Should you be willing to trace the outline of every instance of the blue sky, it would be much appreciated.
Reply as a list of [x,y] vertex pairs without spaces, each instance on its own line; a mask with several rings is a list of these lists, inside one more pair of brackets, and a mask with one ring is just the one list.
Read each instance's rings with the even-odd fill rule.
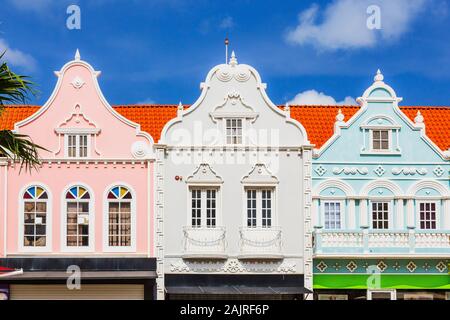
[[[348,102],[361,95],[371,83],[377,68],[381,68],[387,82],[404,98],[403,105],[450,105],[450,12],[446,0],[339,0],[332,1],[246,0],[213,1],[201,0],[71,0],[0,0],[0,49],[7,49],[7,60],[16,72],[30,75],[39,86],[40,95],[29,103],[44,104],[57,81],[52,71],[59,70],[64,63],[73,58],[76,48],[80,49],[82,58],[101,71],[100,84],[106,97],[111,104],[131,104],[145,102],[166,104],[193,103],[199,95],[199,84],[213,66],[224,61],[224,39],[227,34],[230,39],[230,49],[235,50],[239,62],[254,66],[268,85],[268,94],[275,103],[282,104],[288,101],[321,103]],[[66,26],[68,4],[78,4],[81,10],[81,30],[69,30]],[[370,30],[366,27],[367,7],[375,3],[380,9],[381,29]]]

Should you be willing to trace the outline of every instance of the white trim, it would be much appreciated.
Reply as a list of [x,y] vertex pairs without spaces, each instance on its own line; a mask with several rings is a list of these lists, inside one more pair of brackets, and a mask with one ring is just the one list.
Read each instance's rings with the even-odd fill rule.
[[[187,221],[186,226],[193,227],[192,222],[192,189],[200,190],[200,197],[201,201],[200,214],[201,223],[200,226],[195,226],[195,228],[203,228],[214,229],[223,226],[222,211],[222,196],[221,187],[218,185],[204,185],[188,184],[187,186],[188,198],[187,196],[188,206],[187,205],[188,210]],[[216,206],[215,227],[208,227],[207,225],[206,202],[207,198],[206,193],[207,190],[216,190]]]
[[71,134],[75,135],[92,134],[96,134],[100,133],[101,130],[97,128],[56,128],[55,131],[56,133],[61,134]]
[[316,196],[320,196],[321,192],[328,188],[338,188],[344,192],[347,198],[348,197],[355,197],[356,195],[355,191],[354,190],[351,185],[342,180],[330,178],[329,178],[322,182],[318,185],[314,187],[313,191],[313,195]]
[[[152,136],[144,131],[141,131],[141,126],[138,124],[124,117],[110,105],[104,96],[101,90],[97,79],[101,72],[99,71],[95,71],[91,65],[85,61],[81,60],[71,60],[62,67],[60,71],[55,71],[55,74],[58,78],[57,83],[50,97],[39,110],[27,118],[14,124],[14,132],[19,132],[21,127],[33,121],[42,115],[53,103],[62,86],[64,75],[68,69],[74,66],[80,66],[86,68],[91,74],[94,88],[100,100],[106,109],[115,117],[129,126],[135,129],[136,136],[141,136],[149,140],[151,147],[155,144]],[[149,158],[154,159],[154,151],[149,156]]]
[[[438,231],[444,229],[442,225],[442,219],[440,219],[441,215],[441,201],[437,200],[431,200],[433,199],[428,200],[424,199],[416,199],[415,204],[415,210],[416,230],[421,230],[426,231],[433,230]],[[434,229],[430,228],[431,229],[422,229],[420,225],[421,225],[420,212],[420,205],[421,203],[425,204],[427,203],[431,204],[435,204],[435,223],[436,227]]]
[[384,179],[377,179],[371,181],[365,185],[363,187],[360,192],[361,197],[362,196],[369,197],[369,192],[376,188],[385,188],[391,191],[396,197],[400,196],[404,193],[403,192],[399,186],[390,180]]
[[[203,102],[211,86],[212,80],[216,73],[220,71],[223,68],[228,68],[229,64],[220,64],[212,68],[208,73],[204,82],[200,83],[201,93],[198,99],[187,109],[177,113],[177,117],[166,123],[162,130],[159,142],[159,144],[166,144],[167,142],[166,138],[168,130],[175,124],[183,121],[183,118],[198,108]],[[238,66],[246,69],[255,77],[258,89],[263,99],[273,112],[279,115],[285,119],[286,123],[292,124],[300,130],[304,138],[304,142],[299,142],[299,145],[308,145],[310,144],[306,130],[301,123],[291,117],[289,113],[277,107],[269,98],[265,90],[266,84],[262,82],[260,75],[254,68],[246,64],[239,64]]]
[[[95,198],[95,194],[93,190],[86,183],[82,182],[75,182],[66,185],[63,189],[60,196],[61,202],[61,209],[60,214],[61,226],[60,232],[61,236],[60,240],[61,244],[61,252],[70,252],[74,253],[85,252],[95,252],[95,235],[96,237],[95,228],[95,204],[96,206]],[[66,194],[72,187],[82,187],[86,189],[89,193],[90,199],[86,200],[80,200],[80,202],[89,202],[89,246],[83,246],[77,247],[67,246],[67,205]],[[69,200],[69,202],[78,202],[74,198],[73,200]]]
[[[52,236],[53,226],[52,222],[53,214],[53,196],[51,192],[49,187],[43,183],[34,181],[27,184],[19,191],[18,199],[19,203],[18,210],[19,227],[18,248],[19,253],[48,253],[52,252]],[[43,188],[47,193],[48,198],[46,199],[47,207],[46,220],[47,218],[46,229],[46,247],[32,247],[24,246],[23,242],[24,234],[24,202],[23,197],[27,189],[33,186],[37,186]]]
[[[84,134],[74,133],[70,131],[68,131],[64,136],[64,157],[68,159],[72,159],[76,161],[83,161],[90,158],[92,149],[91,146],[92,142],[91,135],[89,134]],[[80,137],[82,136],[86,136],[87,138],[87,146],[86,144],[87,149],[87,153],[86,157],[80,157],[79,152],[80,154]],[[75,157],[69,157],[68,152],[69,154],[68,147],[69,147],[68,138],[70,136],[76,136],[75,141],[76,139],[75,146],[75,153],[76,153]]]
[[[278,221],[278,217],[277,210],[278,206],[277,197],[277,188],[274,184],[264,185],[260,185],[244,184],[243,187],[243,216],[242,215],[243,220],[242,227],[247,228],[268,229],[275,228],[279,226]],[[272,195],[271,200],[271,223],[270,227],[262,227],[262,190],[270,190]],[[249,227],[247,224],[248,215],[247,208],[247,190],[256,190],[256,227]]]
[[407,195],[411,196],[415,196],[417,192],[418,192],[422,189],[427,188],[433,189],[437,191],[441,194],[442,197],[449,196],[450,196],[450,189],[447,188],[442,184],[436,181],[432,180],[420,180],[415,183],[409,187],[407,191]]
[[[336,231],[346,229],[348,229],[346,223],[345,215],[346,213],[346,207],[345,200],[340,199],[336,199],[331,197],[327,198],[320,201],[320,207],[321,221],[322,221],[321,225],[325,231]],[[339,203],[340,205],[340,228],[327,228],[326,226],[325,213],[325,203]]]
[[[370,198],[368,202],[369,224],[369,229],[372,230],[378,231],[379,230],[390,230],[394,229],[394,216],[395,208],[393,199],[374,198]],[[387,221],[388,223],[388,227],[386,228],[374,228],[373,225],[373,208],[372,203],[387,203],[388,205],[388,217]]]
[[[136,252],[137,244],[137,214],[138,210],[137,203],[138,205],[136,191],[128,184],[124,182],[117,182],[113,183],[106,187],[103,193],[103,251],[106,252],[111,253],[115,252],[120,253],[132,253]],[[117,186],[122,186],[128,189],[131,194],[132,198],[130,202],[131,204],[131,246],[109,246],[109,215],[108,194],[111,189]]]
[[[445,153],[446,151],[441,150],[426,134],[424,124],[417,125],[408,118],[401,110],[398,105],[402,100],[402,98],[398,98],[394,90],[382,81],[375,81],[364,93],[362,97],[357,98],[360,108],[348,121],[335,124],[333,136],[329,139],[318,149],[314,149],[314,158],[319,158],[341,135],[341,129],[347,129],[363,115],[369,106],[369,102],[387,102],[391,103],[395,113],[414,131],[420,131],[421,138],[444,160],[448,159]],[[390,92],[391,98],[381,98],[369,97],[373,91],[380,88]]]

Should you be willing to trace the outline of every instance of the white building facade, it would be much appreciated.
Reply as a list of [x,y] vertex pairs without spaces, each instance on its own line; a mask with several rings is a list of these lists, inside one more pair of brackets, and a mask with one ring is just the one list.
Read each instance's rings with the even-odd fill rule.
[[265,91],[266,87],[257,71],[249,65],[239,64],[233,53],[229,62],[212,68],[201,86],[201,95],[191,107],[185,108],[180,104],[177,117],[166,124],[157,145],[157,155],[155,179],[155,198],[157,219],[163,224],[164,234],[157,235],[156,241],[164,241],[164,266],[166,298],[203,298],[207,296],[230,298],[301,298],[312,289],[311,161],[312,152],[306,132],[301,124],[290,117],[289,109],[282,110],[271,102]]

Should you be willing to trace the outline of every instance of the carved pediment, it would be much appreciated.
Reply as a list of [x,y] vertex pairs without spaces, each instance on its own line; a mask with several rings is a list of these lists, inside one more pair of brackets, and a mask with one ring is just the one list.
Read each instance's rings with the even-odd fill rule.
[[82,113],[80,105],[76,105],[70,115],[62,122],[58,126],[55,130],[58,133],[62,133],[73,132],[77,131],[85,133],[98,134],[100,131],[93,122],[92,122]]
[[213,171],[209,164],[204,163],[199,165],[192,175],[187,178],[186,182],[189,184],[219,184],[223,183],[223,182],[222,178]]
[[253,107],[247,104],[238,91],[234,90],[228,93],[224,100],[222,104],[218,105],[210,115],[215,120],[225,118],[235,117],[252,119],[254,121],[259,114],[255,112]]
[[254,185],[255,184],[260,184],[264,185],[271,184],[275,184],[279,183],[277,177],[272,174],[267,168],[265,164],[264,164],[258,163],[260,164],[255,164],[255,165],[252,169],[241,181],[241,183],[246,184]]

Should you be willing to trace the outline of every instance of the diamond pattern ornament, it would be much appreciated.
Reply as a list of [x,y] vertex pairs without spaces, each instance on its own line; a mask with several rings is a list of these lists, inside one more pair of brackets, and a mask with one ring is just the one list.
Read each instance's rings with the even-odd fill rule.
[[318,263],[316,267],[320,272],[324,272],[328,267],[325,263],[324,261],[320,261],[319,264]]
[[387,269],[388,265],[385,262],[381,260],[377,265],[377,268],[381,271],[379,272],[383,272]]
[[378,176],[382,176],[385,172],[385,168],[384,170],[383,166],[379,165],[375,170],[374,168],[374,171]]
[[346,267],[350,272],[354,272],[357,268],[357,264],[353,261],[350,261],[346,266]]
[[417,265],[412,261],[410,261],[406,266],[407,270],[412,273],[413,272],[417,269]]
[[326,173],[327,169],[326,171],[326,168],[321,165],[317,166],[314,170],[319,176],[321,176]]
[[436,265],[436,269],[440,272],[442,273],[442,272],[446,271],[447,267],[445,263],[442,261],[441,261]]

